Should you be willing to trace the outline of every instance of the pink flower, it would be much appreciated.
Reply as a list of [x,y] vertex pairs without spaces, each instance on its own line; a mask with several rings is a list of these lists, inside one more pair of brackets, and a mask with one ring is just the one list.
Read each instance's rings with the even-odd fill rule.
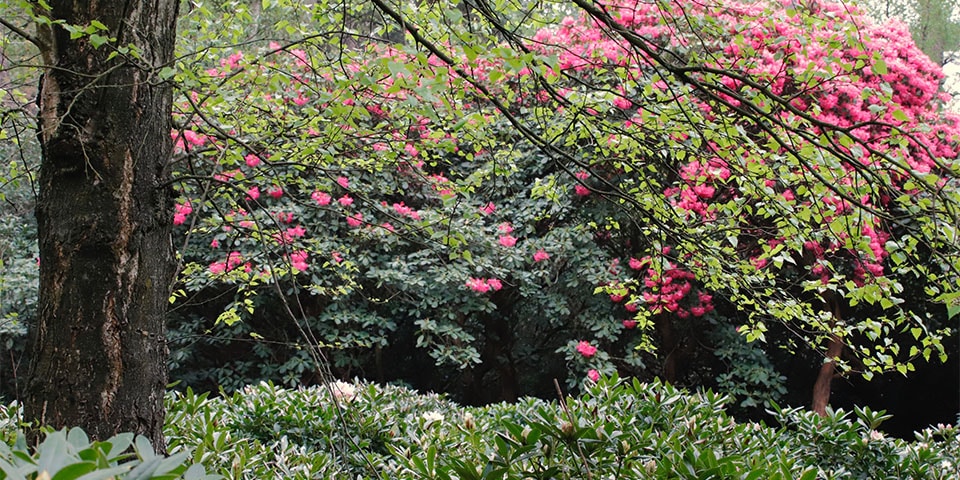
[[549,259],[550,255],[542,249],[536,251],[533,255],[533,261],[538,262]]
[[237,251],[233,251],[228,254],[226,264],[226,269],[231,270],[243,263],[243,259],[241,253]]
[[643,261],[640,260],[635,258],[631,257],[628,263],[630,268],[636,270],[640,270],[643,266]]
[[395,232],[395,228],[392,224],[388,222],[383,222],[385,223],[381,224],[381,228],[382,228],[392,233]]
[[259,188],[255,186],[247,190],[247,198],[251,200],[256,200],[260,197],[260,193]]
[[625,310],[632,313],[636,312],[638,310],[638,306],[636,304],[632,303],[628,303],[624,305]]
[[220,244],[218,240],[217,239],[213,239],[210,244],[210,247],[215,249],[220,247]]
[[595,383],[599,381],[600,375],[598,371],[594,369],[590,369],[587,373],[587,377],[593,382],[595,382]]
[[188,202],[183,203],[175,205],[175,212],[173,221],[174,225],[180,225],[186,222],[186,216],[192,213],[192,205]]
[[619,294],[613,293],[615,294],[610,294],[610,298],[612,302],[617,303],[618,303],[624,299],[624,296]]
[[516,238],[510,235],[504,235],[499,237],[499,242],[502,246],[507,247],[512,247],[516,244],[517,240]]
[[586,187],[582,185],[578,184],[574,186],[575,195],[580,196],[586,196],[590,194],[590,190]]
[[343,206],[348,206],[352,204],[353,200],[349,195],[345,195],[338,199],[338,202]]
[[393,209],[399,214],[403,216],[407,216],[415,220],[419,220],[420,217],[418,212],[412,208],[404,204],[404,202],[399,202],[392,205]]
[[311,194],[311,198],[316,201],[319,206],[325,206],[330,204],[332,197],[328,194],[324,192],[320,191],[316,191]]
[[637,321],[632,319],[626,319],[622,321],[622,325],[627,329],[633,329],[637,326]]
[[299,238],[304,236],[306,232],[304,228],[300,225],[296,225],[298,226],[286,229],[285,233],[292,238]]
[[412,157],[415,157],[419,155],[419,151],[411,144],[407,142],[404,147],[405,152]]
[[349,181],[346,177],[340,176],[339,176],[336,181],[342,188],[347,189],[349,188]]
[[485,279],[476,278],[470,277],[466,282],[466,286],[472,290],[479,293],[485,293],[489,291],[490,287]]
[[244,157],[245,162],[249,167],[254,168],[258,166],[261,162],[260,158],[256,155],[252,154],[249,154]]
[[290,255],[291,266],[295,269],[301,271],[306,271],[309,267],[307,262],[308,254],[306,251],[301,250],[294,252]]
[[495,203],[490,202],[489,203],[483,206],[479,207],[480,212],[485,215],[489,215],[493,213],[494,212],[496,208],[494,204]]
[[363,222],[363,217],[362,213],[358,212],[353,215],[348,217],[347,220],[348,225],[352,227],[359,227]]
[[270,189],[269,189],[267,193],[274,199],[278,199],[283,195],[283,191],[281,187],[279,186],[275,186]]
[[479,293],[486,293],[491,290],[496,291],[502,289],[502,282],[498,279],[489,279],[475,278],[471,277],[466,282],[466,286],[472,290]]
[[579,341],[576,347],[576,351],[586,358],[592,357],[596,352],[597,348],[586,341]]
[[504,222],[498,226],[498,230],[503,233],[507,234],[512,233],[514,229],[513,229],[512,225],[508,222]]
[[579,171],[574,174],[574,175],[577,179],[584,180],[587,178],[589,178],[590,174],[588,172],[584,171]]
[[214,262],[209,265],[208,269],[210,273],[215,275],[224,273],[226,269],[226,264],[223,262]]

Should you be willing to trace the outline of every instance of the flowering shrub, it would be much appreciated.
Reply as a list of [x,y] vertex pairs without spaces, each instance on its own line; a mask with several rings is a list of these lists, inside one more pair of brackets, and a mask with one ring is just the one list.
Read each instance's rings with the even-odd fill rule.
[[[491,44],[487,50],[447,37],[431,54],[403,45],[370,45],[362,49],[343,48],[335,61],[322,41],[251,44],[245,51],[220,50],[222,60],[177,77],[189,91],[178,105],[176,139],[183,180],[174,220],[185,234],[183,287],[174,295],[184,310],[212,309],[241,336],[268,334],[296,352],[305,340],[328,350],[340,372],[385,372],[380,353],[408,359],[423,348],[444,371],[473,385],[498,384],[500,398],[516,398],[519,386],[542,380],[544,365],[570,365],[574,382],[621,370],[634,373],[656,360],[672,382],[685,351],[681,332],[735,326],[751,340],[764,339],[769,321],[797,325],[808,345],[820,350],[827,341],[843,342],[865,372],[910,368],[913,358],[941,354],[941,315],[926,303],[904,304],[907,293],[943,303],[955,298],[956,242],[928,225],[945,221],[956,204],[957,119],[937,112],[939,71],[893,27],[872,25],[851,11],[819,2],[800,9],[792,4],[672,5],[665,12],[650,3],[617,2],[609,10],[565,19],[531,34],[524,54]],[[256,360],[242,368],[208,375],[216,383],[266,376]],[[311,367],[302,361],[277,367],[288,384],[312,378]],[[885,342],[898,331],[915,328],[911,348]],[[181,321],[187,343],[211,323]],[[571,338],[584,339],[594,351],[583,355]],[[273,359],[271,347],[259,346],[254,356]],[[312,19],[337,25],[336,11]]]

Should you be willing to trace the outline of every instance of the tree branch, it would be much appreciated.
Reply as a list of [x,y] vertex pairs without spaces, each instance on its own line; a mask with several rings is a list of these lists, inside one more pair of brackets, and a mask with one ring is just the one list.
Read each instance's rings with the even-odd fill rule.
[[36,37],[30,34],[24,30],[1,17],[0,18],[0,25],[2,25],[20,37],[36,46],[37,48],[42,50],[44,47],[43,43]]

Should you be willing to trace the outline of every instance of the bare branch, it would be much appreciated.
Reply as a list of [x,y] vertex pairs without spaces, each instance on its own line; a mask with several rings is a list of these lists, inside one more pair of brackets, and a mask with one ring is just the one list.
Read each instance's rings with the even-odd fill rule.
[[36,37],[30,34],[24,30],[1,17],[0,18],[0,25],[2,25],[20,37],[36,46],[37,48],[42,50],[44,47],[43,43]]

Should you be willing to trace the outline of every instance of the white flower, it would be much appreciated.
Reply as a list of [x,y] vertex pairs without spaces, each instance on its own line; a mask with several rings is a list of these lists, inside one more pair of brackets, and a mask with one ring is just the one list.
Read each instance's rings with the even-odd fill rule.
[[356,397],[356,387],[351,384],[337,380],[337,381],[329,383],[328,385],[335,399],[342,402],[350,402]]
[[424,428],[428,428],[434,424],[442,422],[444,418],[442,414],[438,412],[434,411],[423,413],[422,418],[424,421]]

